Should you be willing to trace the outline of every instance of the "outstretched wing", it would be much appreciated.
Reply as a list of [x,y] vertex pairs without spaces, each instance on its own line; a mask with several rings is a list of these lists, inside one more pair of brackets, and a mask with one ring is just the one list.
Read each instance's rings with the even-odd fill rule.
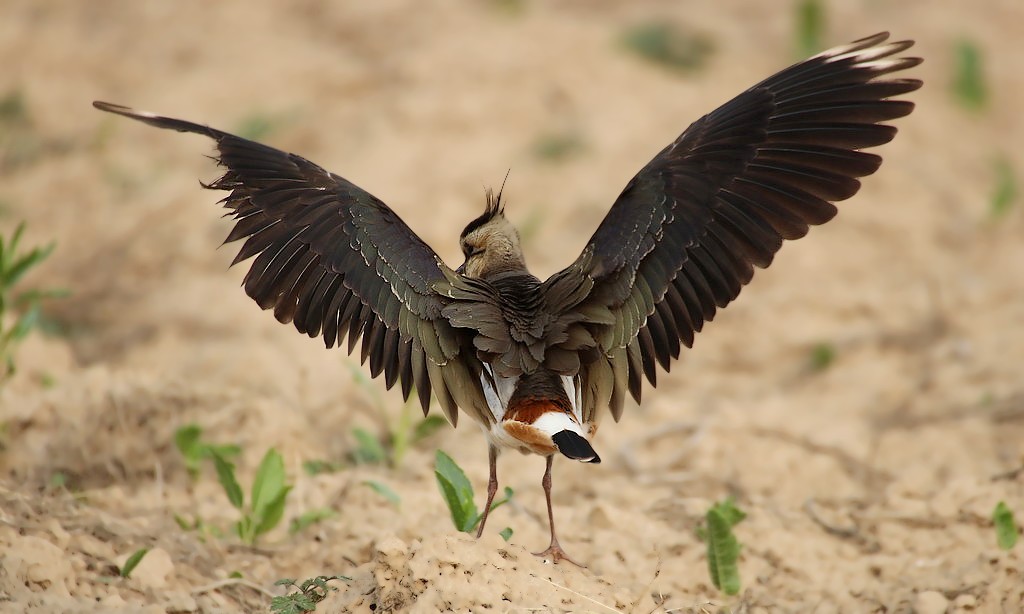
[[303,158],[199,124],[138,111],[112,103],[94,102],[96,108],[135,119],[156,127],[201,134],[213,138],[219,151],[218,164],[227,169],[224,175],[206,187],[230,192],[223,202],[236,223],[224,243],[245,240],[232,264],[255,257],[243,282],[246,293],[264,309],[273,309],[277,319],[312,337],[322,335],[328,348],[347,339],[350,354],[361,338],[360,357],[375,378],[383,372],[387,388],[399,382],[406,399],[415,386],[423,411],[427,412],[432,390],[452,424],[457,423],[457,405],[477,414],[488,405],[480,392],[473,351],[462,351],[465,331],[456,331],[440,313],[449,300],[434,289],[452,271],[387,205],[357,186]]
[[707,320],[733,300],[753,275],[753,266],[768,267],[784,239],[802,238],[810,225],[823,224],[837,213],[832,203],[852,197],[861,186],[857,178],[875,173],[882,158],[859,150],[890,142],[897,129],[880,123],[907,115],[914,109],[911,102],[888,99],[920,88],[920,80],[879,78],[918,65],[920,58],[893,57],[912,46],[912,41],[886,43],[887,32],[824,52],[773,75],[697,121],[647,165],[626,186],[576,262],[544,283],[552,293],[570,297],[572,288],[592,286],[584,298],[562,302],[563,313],[574,333],[567,336],[578,345],[587,334],[604,356],[584,366],[598,390],[592,391],[585,408],[591,415],[598,403],[609,402],[615,419],[620,416],[626,387],[638,402],[641,395],[641,371],[654,386],[657,363],[667,371],[683,345],[689,347]]

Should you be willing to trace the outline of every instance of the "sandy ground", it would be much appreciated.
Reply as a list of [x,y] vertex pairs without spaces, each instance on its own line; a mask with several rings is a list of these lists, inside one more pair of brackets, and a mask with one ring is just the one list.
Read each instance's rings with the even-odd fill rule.
[[[380,434],[401,415],[401,398],[353,381],[350,358],[273,321],[237,288],[244,270],[227,268],[233,249],[215,249],[230,226],[195,180],[216,178],[208,143],[95,113],[90,100],[111,100],[237,130],[262,117],[273,129],[261,138],[339,172],[392,205],[448,262],[458,262],[457,232],[482,206],[483,186],[507,181],[508,216],[527,230],[529,262],[542,278],[573,259],[627,179],[692,120],[793,59],[792,11],[768,2],[448,2],[429,12],[411,0],[347,3],[301,0],[292,3],[4,0],[0,26],[0,94],[21,91],[29,116],[0,171],[3,235],[24,218],[28,243],[57,242],[57,251],[31,282],[72,292],[46,309],[64,334],[30,339],[18,353],[21,371],[0,397],[0,612],[267,612],[275,580],[341,573],[350,577],[317,611],[868,612],[1019,612],[1024,601],[1024,548],[1001,552],[989,517],[999,499],[1024,516],[1024,460],[1024,219],[1019,206],[996,221],[989,213],[996,155],[1024,174],[1020,101],[1024,99],[1024,3],[847,2],[829,8],[828,42],[837,44],[881,30],[917,39],[925,88],[895,142],[881,150],[887,162],[832,223],[786,249],[702,335],[672,373],[618,424],[606,423],[596,442],[603,465],[556,464],[555,505],[564,546],[588,568],[548,565],[528,553],[547,544],[539,458],[504,455],[499,477],[516,491],[515,503],[497,510],[480,542],[454,531],[432,475],[435,448],[452,454],[481,493],[486,481],[485,443],[472,423],[445,429],[410,450],[397,468],[367,465],[311,476],[301,470],[304,460],[344,461],[354,450],[353,427]],[[239,472],[246,485],[267,448],[281,450],[293,485],[282,525],[254,547],[177,527],[176,513],[224,529],[236,518],[209,465],[192,481],[172,440],[177,427],[198,423],[210,441],[240,445]],[[716,49],[703,70],[681,75],[632,56],[617,42],[627,25],[663,19],[710,37]],[[730,494],[749,515],[740,526],[742,592],[727,598],[711,586],[696,526],[708,506]],[[993,101],[984,113],[967,113],[949,96],[954,42],[963,35],[977,41],[985,55]],[[337,514],[292,536],[284,528],[294,517],[324,507]],[[117,578],[115,566],[142,546],[153,549],[130,579]],[[537,144],[562,139],[580,144],[561,160],[536,155]],[[814,346],[832,345],[836,361],[821,372],[808,367]],[[369,479],[388,485],[401,499],[397,506],[364,485]],[[508,545],[496,533],[506,525],[515,531]]]

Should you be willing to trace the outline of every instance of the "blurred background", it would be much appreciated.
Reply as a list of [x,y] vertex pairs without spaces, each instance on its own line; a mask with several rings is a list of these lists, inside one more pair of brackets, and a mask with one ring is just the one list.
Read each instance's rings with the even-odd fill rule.
[[[467,418],[457,431],[421,418],[347,356],[274,321],[238,289],[245,267],[228,268],[236,247],[217,248],[231,226],[198,182],[218,177],[209,140],[150,128],[93,110],[91,100],[106,100],[215,126],[302,155],[354,182],[387,203],[451,265],[459,264],[458,232],[482,210],[484,188],[506,182],[507,215],[522,231],[529,265],[541,279],[573,260],[629,178],[691,122],[778,69],[828,47],[888,29],[926,62],[906,75],[926,81],[894,142],[877,150],[886,162],[834,221],[785,249],[699,337],[694,347],[618,425],[606,421],[595,444],[605,461],[599,468],[556,463],[555,508],[563,544],[589,571],[544,568],[559,582],[613,609],[659,611],[723,602],[750,607],[863,611],[892,606],[1015,611],[1022,598],[1020,549],[999,549],[991,513],[999,501],[1024,511],[1024,377],[1024,220],[1021,204],[1024,79],[1023,4],[1017,0],[953,3],[877,0],[772,2],[459,0],[430,7],[408,0],[361,3],[298,0],[288,3],[104,0],[85,3],[3,0],[0,37],[0,236],[4,241],[0,356],[13,368],[0,382],[0,548],[0,594],[42,609],[134,607],[265,610],[274,580],[334,573],[353,575],[378,597],[385,589],[369,580],[382,564],[373,544],[393,536],[428,550],[454,529],[432,476],[438,447],[456,459],[479,494],[486,482],[486,443]],[[244,548],[230,527],[237,518],[209,459],[215,449],[235,463],[245,491],[267,449],[279,451],[291,486],[281,524]],[[696,529],[709,505],[730,495],[744,511],[741,595],[727,598],[711,585]],[[540,459],[506,454],[498,476],[517,493],[489,522],[514,529],[509,546],[522,554],[546,543]],[[497,545],[458,544],[483,562],[465,572],[519,595],[527,579],[495,572]],[[547,586],[521,605],[570,610],[595,607]],[[485,597],[455,584],[446,588],[454,611],[483,607]],[[333,606],[358,609],[370,603],[343,586]],[[136,578],[120,578],[128,555],[148,547]]]

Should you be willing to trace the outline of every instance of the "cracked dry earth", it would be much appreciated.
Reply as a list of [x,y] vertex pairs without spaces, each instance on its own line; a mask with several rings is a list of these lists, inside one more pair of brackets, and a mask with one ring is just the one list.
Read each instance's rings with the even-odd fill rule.
[[[267,612],[277,578],[349,575],[317,612],[1020,612],[1024,598],[1024,548],[998,550],[990,514],[1000,499],[1024,516],[1024,511],[1024,300],[1024,216],[1019,205],[995,220],[988,209],[998,155],[1021,175],[1024,3],[851,2],[827,6],[830,45],[883,30],[914,39],[926,62],[913,72],[926,82],[896,141],[880,150],[887,162],[833,222],[787,248],[704,332],[671,373],[617,424],[606,421],[596,441],[602,465],[556,464],[554,497],[562,544],[588,568],[548,565],[528,554],[547,543],[539,458],[503,455],[498,476],[516,491],[513,503],[496,510],[481,541],[454,532],[432,475],[434,449],[444,449],[462,465],[480,494],[486,483],[486,448],[473,425],[447,428],[412,448],[396,468],[366,465],[310,476],[301,469],[306,460],[342,461],[352,454],[356,426],[377,434],[399,419],[401,399],[353,382],[349,358],[274,322],[243,295],[230,249],[215,249],[229,228],[195,178],[214,179],[208,142],[100,115],[88,106],[93,99],[111,100],[233,129],[270,127],[261,139],[337,171],[391,204],[449,263],[458,260],[457,231],[483,206],[481,184],[497,184],[510,166],[508,216],[527,230],[527,258],[542,278],[573,259],[627,179],[692,120],[794,59],[791,10],[763,2],[450,2],[427,11],[413,0],[367,3],[113,0],[73,3],[6,0],[0,38],[0,94],[21,93],[26,117],[3,145],[0,228],[6,237],[21,218],[28,222],[26,244],[58,243],[53,256],[28,281],[71,291],[45,311],[65,334],[31,338],[18,350],[19,374],[0,394],[0,612]],[[292,484],[284,522],[253,548],[178,527],[175,514],[225,528],[236,518],[209,466],[192,481],[172,441],[177,427],[198,423],[210,441],[240,445],[239,474],[246,484],[270,446],[283,453]],[[626,54],[618,40],[627,25],[662,18],[712,39],[714,51],[701,71],[678,74]],[[731,494],[749,516],[740,524],[742,592],[728,598],[711,587],[695,527],[710,504]],[[950,96],[954,43],[965,36],[980,44],[992,99],[983,112],[964,112]],[[292,536],[283,527],[303,513],[325,507],[336,514]],[[536,155],[539,145],[569,135],[577,145],[556,161]],[[152,548],[130,579],[117,577],[116,568],[139,547]],[[822,371],[808,365],[821,343],[834,349],[834,361]],[[400,496],[397,507],[365,484],[372,479]],[[515,531],[507,544],[496,533],[506,525]]]

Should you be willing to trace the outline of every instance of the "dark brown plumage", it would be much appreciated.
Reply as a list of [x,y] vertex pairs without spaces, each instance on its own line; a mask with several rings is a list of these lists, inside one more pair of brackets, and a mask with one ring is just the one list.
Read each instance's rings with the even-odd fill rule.
[[515,228],[505,219],[500,195],[488,194],[485,212],[466,226],[459,240],[467,261],[453,271],[386,205],[362,189],[300,157],[201,125],[98,102],[94,106],[163,128],[202,134],[215,140],[225,175],[207,187],[229,192],[223,203],[237,222],[225,242],[244,240],[234,263],[254,258],[244,282],[245,291],[263,308],[310,337],[323,336],[328,348],[347,340],[350,353],[359,345],[361,361],[390,388],[398,382],[406,398],[415,389],[425,413],[433,395],[454,426],[460,407],[486,428],[491,466],[487,510],[496,490],[496,453],[503,446],[548,456],[544,482],[553,541],[544,553],[557,560],[566,558],[556,539],[550,503],[550,470],[554,450],[581,461],[598,459],[589,446],[604,405],[618,421],[627,393],[640,402],[644,377],[656,386],[658,366],[666,371],[715,313],[735,299],[756,268],[768,266],[785,239],[796,239],[836,215],[835,203],[856,194],[860,178],[876,172],[882,158],[860,150],[889,142],[897,130],[882,123],[911,113],[912,102],[890,99],[920,88],[920,80],[883,77],[920,64],[920,58],[895,57],[913,45],[911,41],[887,43],[883,33],[831,50],[779,72],[695,122],[628,182],[576,262],[542,282],[527,271]]

